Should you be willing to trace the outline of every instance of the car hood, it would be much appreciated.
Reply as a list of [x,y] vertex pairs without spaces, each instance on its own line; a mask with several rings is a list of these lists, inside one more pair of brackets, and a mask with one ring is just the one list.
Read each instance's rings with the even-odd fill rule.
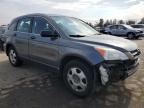
[[108,47],[123,51],[132,51],[137,49],[137,45],[133,42],[129,40],[121,38],[122,37],[117,37],[109,35],[92,35],[94,36],[89,36],[77,38],[75,39],[78,40],[80,42],[82,42],[86,44],[93,45],[91,46],[98,45]]
[[144,28],[137,28],[136,30],[144,31]]

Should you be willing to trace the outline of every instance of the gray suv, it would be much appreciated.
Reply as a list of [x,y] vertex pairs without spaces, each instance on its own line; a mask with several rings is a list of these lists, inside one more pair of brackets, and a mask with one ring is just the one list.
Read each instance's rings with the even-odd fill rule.
[[141,36],[143,36],[143,33],[144,31],[139,29],[134,28],[129,25],[122,24],[124,25],[112,25],[105,28],[105,32],[111,35],[125,36],[129,38],[130,39],[137,39]]
[[44,64],[45,65],[50,66],[56,69],[60,72],[67,87],[75,94],[79,96],[87,96],[92,93],[98,88],[108,85],[110,83],[115,82],[126,79],[129,76],[136,72],[139,64],[139,59],[140,51],[135,43],[125,39],[101,34],[81,20],[71,17],[54,15],[38,14],[32,14],[28,15],[22,16],[13,20],[9,26],[7,31],[5,33],[6,41],[5,45],[5,50],[10,62],[14,66],[21,66],[24,60],[28,60]]

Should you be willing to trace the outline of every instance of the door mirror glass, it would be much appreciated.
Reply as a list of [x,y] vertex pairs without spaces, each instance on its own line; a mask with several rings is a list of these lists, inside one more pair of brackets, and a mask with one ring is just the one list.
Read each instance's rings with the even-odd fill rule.
[[58,34],[57,33],[52,31],[48,31],[44,30],[45,31],[41,31],[41,36],[44,37],[58,37]]

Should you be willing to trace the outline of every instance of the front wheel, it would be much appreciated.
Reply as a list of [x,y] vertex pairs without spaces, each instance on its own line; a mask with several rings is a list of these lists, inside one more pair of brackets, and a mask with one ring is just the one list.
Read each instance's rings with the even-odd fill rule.
[[135,38],[135,34],[133,33],[128,33],[127,35],[128,39],[134,39]]
[[75,60],[71,61],[65,66],[63,76],[64,81],[66,85],[72,92],[78,96],[84,97],[90,94],[91,93],[92,93],[94,85],[93,82],[94,78],[93,77],[93,73],[90,68],[87,64],[82,62],[83,61],[78,60]]
[[112,35],[112,33],[110,32],[107,33],[110,35]]
[[10,47],[8,50],[8,54],[9,60],[12,65],[16,67],[22,65],[22,62],[18,56],[18,55],[16,51],[13,47]]
[[139,39],[140,37],[141,36],[137,36],[136,38],[135,36],[135,39]]

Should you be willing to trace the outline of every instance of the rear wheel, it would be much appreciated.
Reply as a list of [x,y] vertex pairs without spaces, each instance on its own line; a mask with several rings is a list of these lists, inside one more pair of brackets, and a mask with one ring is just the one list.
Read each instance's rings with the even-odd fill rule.
[[133,33],[128,33],[127,35],[128,39],[134,39],[135,38],[135,34]]
[[13,47],[10,47],[8,50],[8,54],[9,60],[12,65],[16,67],[22,65],[22,62],[18,56],[18,55],[16,51]]
[[92,93],[94,84],[93,83],[94,78],[93,77],[93,73],[90,68],[87,64],[82,62],[79,60],[75,60],[71,61],[65,66],[63,76],[64,81],[66,85],[72,92],[78,96],[84,97],[85,96],[90,95],[88,94]]

